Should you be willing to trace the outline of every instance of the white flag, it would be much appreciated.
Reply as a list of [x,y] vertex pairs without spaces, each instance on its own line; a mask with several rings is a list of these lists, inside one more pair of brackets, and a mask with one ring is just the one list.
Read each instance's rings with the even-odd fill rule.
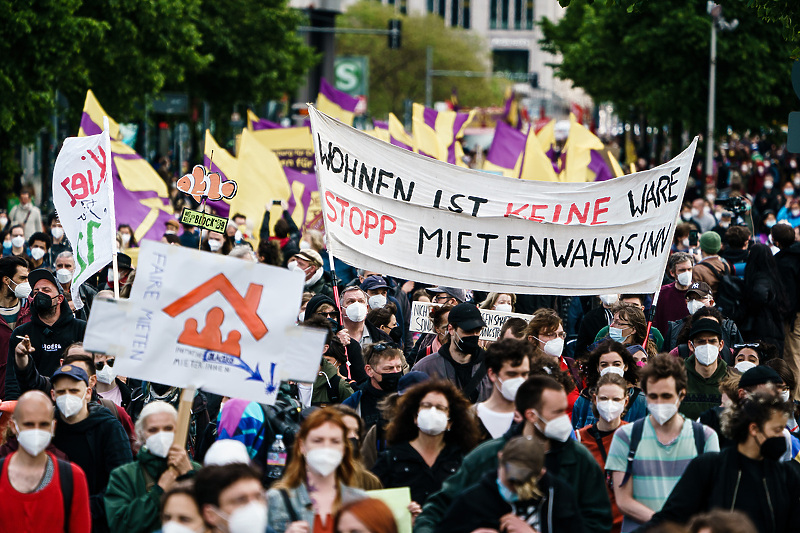
[[54,203],[66,236],[72,244],[75,261],[75,270],[71,286],[71,296],[77,310],[83,305],[79,295],[79,289],[82,283],[112,261],[116,246],[116,227],[112,183],[110,139],[107,126],[101,134],[84,137],[71,137],[66,139],[55,163],[52,186]]

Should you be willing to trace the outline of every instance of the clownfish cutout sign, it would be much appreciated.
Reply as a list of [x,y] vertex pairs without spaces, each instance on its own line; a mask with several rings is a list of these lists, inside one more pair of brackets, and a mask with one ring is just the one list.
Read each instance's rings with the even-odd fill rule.
[[191,195],[197,202],[201,202],[203,198],[213,201],[224,199],[231,199],[237,194],[238,186],[234,180],[229,180],[222,182],[220,174],[216,172],[208,172],[204,166],[200,165],[196,165],[190,174],[186,174],[177,181],[177,189],[181,192]]

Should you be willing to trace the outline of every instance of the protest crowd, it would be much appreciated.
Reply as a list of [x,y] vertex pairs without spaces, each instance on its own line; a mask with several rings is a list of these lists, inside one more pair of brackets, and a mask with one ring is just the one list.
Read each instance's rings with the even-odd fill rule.
[[[288,211],[271,225],[269,202],[256,240],[244,215],[233,213],[223,234],[170,220],[162,243],[302,272],[305,284],[296,326],[323,330],[326,339],[314,383],[281,381],[274,406],[195,390],[184,445],[178,443],[182,390],[175,386],[118,375],[113,354],[86,351],[82,345],[94,304],[131,295],[140,247],[130,226],[119,220],[117,266],[100,269],[74,293],[71,286],[78,262],[57,213],[41,214],[26,188],[16,209],[0,215],[3,246],[0,270],[0,531],[306,533],[439,533],[800,532],[800,237],[800,171],[793,156],[754,141],[733,143],[719,155],[718,192],[707,195],[690,186],[681,207],[658,294],[604,294],[597,296],[560,296],[487,292],[421,283],[350,265],[328,255],[322,231],[299,228]],[[482,338],[487,315],[504,318],[493,339]],[[411,321],[416,309],[425,309],[430,327],[423,331]],[[405,489],[388,497],[381,489]]]

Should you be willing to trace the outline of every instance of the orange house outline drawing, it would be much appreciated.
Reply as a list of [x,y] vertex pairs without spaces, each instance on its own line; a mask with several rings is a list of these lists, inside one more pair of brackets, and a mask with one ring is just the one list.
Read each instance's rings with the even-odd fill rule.
[[[258,341],[268,333],[268,329],[256,312],[263,290],[263,285],[250,283],[244,298],[234,287],[224,274],[220,273],[176,300],[162,310],[173,318],[194,306],[217,291],[227,300],[253,337]],[[223,342],[220,327],[224,321],[224,311],[218,307],[213,307],[207,312],[205,325],[202,330],[198,330],[198,321],[192,317],[186,320],[183,331],[178,339],[179,343],[209,350],[217,351],[240,357],[241,351],[239,343],[242,333],[234,329]]]

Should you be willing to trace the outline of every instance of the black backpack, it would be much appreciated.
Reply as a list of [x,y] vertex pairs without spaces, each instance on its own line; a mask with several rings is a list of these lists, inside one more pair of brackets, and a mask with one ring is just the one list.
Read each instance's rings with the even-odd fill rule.
[[745,297],[745,287],[743,278],[739,278],[735,274],[722,272],[707,264],[703,263],[715,276],[718,281],[718,287],[717,292],[714,296],[716,306],[723,315],[737,323],[741,323],[746,318],[744,295]]

